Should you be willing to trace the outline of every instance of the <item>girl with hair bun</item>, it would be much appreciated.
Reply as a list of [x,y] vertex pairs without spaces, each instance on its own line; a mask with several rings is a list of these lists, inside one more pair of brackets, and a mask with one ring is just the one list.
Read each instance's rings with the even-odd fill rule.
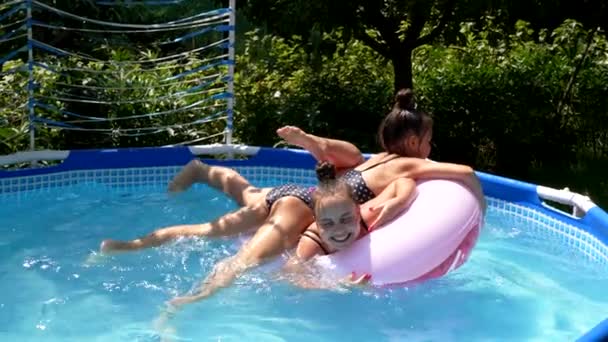
[[395,95],[395,102],[391,111],[383,120],[380,125],[378,132],[379,141],[381,146],[386,153],[409,157],[428,158],[431,150],[430,142],[432,138],[433,118],[427,113],[417,109],[415,104],[413,91],[410,89],[402,89]]
[[372,227],[391,220],[412,202],[416,194],[416,184],[412,179],[400,178],[391,183],[377,198],[386,204],[383,215],[370,215],[370,209],[365,215],[361,214],[360,206],[355,197],[353,189],[345,179],[336,177],[336,169],[334,165],[328,162],[321,162],[315,167],[319,184],[313,193],[314,213],[317,231],[307,230],[302,235],[313,241],[327,254],[343,249],[349,246],[360,237],[370,232]]

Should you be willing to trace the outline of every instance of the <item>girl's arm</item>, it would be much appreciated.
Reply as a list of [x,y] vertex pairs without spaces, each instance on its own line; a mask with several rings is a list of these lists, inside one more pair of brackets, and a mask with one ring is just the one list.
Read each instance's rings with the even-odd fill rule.
[[474,170],[470,166],[458,164],[434,162],[421,159],[412,159],[413,165],[407,172],[407,176],[413,179],[438,178],[446,178],[451,179],[464,180],[474,174]]
[[[295,255],[290,257],[283,267],[282,272],[285,276],[286,280],[295,285],[304,288],[323,288],[322,284],[314,279],[312,266],[307,262],[318,255],[323,255],[324,253],[320,246],[310,238],[303,234],[300,238],[296,247]],[[312,223],[307,230],[315,227],[317,223]]]
[[310,260],[304,260],[295,255],[288,260],[281,272],[280,279],[284,280],[298,287],[306,289],[326,289],[335,288],[336,284],[331,282],[323,281],[319,275],[319,272],[315,269],[314,265],[310,263]]
[[486,205],[481,184],[473,169],[469,166],[458,164],[433,162],[426,160],[415,160],[413,165],[407,173],[407,176],[413,179],[449,179],[461,181],[464,185],[471,189],[482,205],[483,210],[485,211]]
[[345,287],[360,286],[366,286],[372,277],[368,274],[356,275],[354,273],[342,279],[337,279],[332,276],[324,276],[324,274],[309,261],[304,261],[294,256],[288,261],[289,266],[285,268],[282,273],[281,278],[300,288],[309,289],[341,290],[345,290]]
[[[325,254],[324,252],[316,242],[304,235],[300,239],[296,248],[296,254],[290,257],[283,267],[281,278],[291,283],[296,286],[307,289],[328,289],[332,290],[341,289],[340,285],[365,285],[370,278],[368,275],[362,275],[358,277],[353,275],[341,280],[337,280],[332,277],[323,277],[322,272],[318,269],[310,261],[316,256]],[[315,227],[316,223],[313,223],[309,228]]]
[[390,183],[370,204],[369,210],[373,212],[378,212],[377,217],[374,222],[370,225],[369,229],[372,230],[392,220],[400,213],[408,208],[417,196],[416,185],[415,180],[408,178],[399,178]]

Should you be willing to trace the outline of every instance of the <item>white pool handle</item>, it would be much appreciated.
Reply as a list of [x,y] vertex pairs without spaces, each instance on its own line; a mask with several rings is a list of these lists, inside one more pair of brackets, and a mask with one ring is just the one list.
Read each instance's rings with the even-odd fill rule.
[[587,196],[572,192],[567,188],[560,190],[539,185],[537,188],[537,194],[542,199],[556,202],[562,204],[572,206],[573,210],[572,215],[579,217],[584,216],[588,211],[597,205]]

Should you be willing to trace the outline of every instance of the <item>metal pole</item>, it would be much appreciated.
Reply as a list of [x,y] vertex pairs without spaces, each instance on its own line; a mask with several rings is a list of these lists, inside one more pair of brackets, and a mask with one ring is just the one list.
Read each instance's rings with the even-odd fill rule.
[[233,124],[233,117],[235,100],[234,87],[235,59],[235,35],[236,13],[236,0],[229,0],[230,13],[229,18],[229,62],[230,60],[229,69],[228,91],[230,95],[227,105],[228,106],[227,125],[225,135],[225,144],[232,144]]
[[29,74],[28,83],[28,106],[29,122],[30,144],[30,149],[31,151],[35,150],[35,138],[34,115],[35,117],[34,108],[34,78],[33,69],[34,65],[33,46],[32,19],[32,0],[27,0],[26,5],[26,16],[27,38],[28,60],[28,70]]

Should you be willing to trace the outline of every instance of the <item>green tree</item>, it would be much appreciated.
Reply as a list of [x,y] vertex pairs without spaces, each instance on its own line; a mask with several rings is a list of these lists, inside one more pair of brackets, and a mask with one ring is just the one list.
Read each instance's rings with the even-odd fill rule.
[[458,19],[459,7],[466,1],[448,0],[412,0],[408,1],[374,0],[320,1],[296,1],[248,0],[243,7],[252,21],[265,25],[272,32],[285,36],[300,35],[308,39],[312,48],[317,49],[321,40],[321,33],[331,31],[337,28],[343,28],[346,42],[352,37],[362,41],[392,63],[394,74],[394,88],[412,87],[412,52],[419,46],[431,43],[438,38],[450,22]]
[[[257,24],[266,26],[270,33],[289,38],[295,35],[303,37],[312,55],[326,52],[331,55],[334,50],[324,51],[322,33],[331,31],[337,28],[343,29],[345,41],[349,41],[351,37],[362,41],[392,63],[394,74],[394,88],[412,87],[413,83],[412,66],[412,55],[415,48],[432,43],[442,37],[450,41],[457,41],[463,37],[459,34],[461,22],[483,23],[485,16],[492,15],[503,28],[512,29],[518,20],[529,21],[537,33],[542,27],[552,30],[559,26],[565,19],[571,18],[580,22],[587,28],[608,27],[608,3],[603,0],[590,0],[582,2],[578,0],[494,0],[488,1],[472,0],[351,0],[314,1],[302,0],[287,1],[267,0],[249,0],[239,4],[250,20]],[[313,61],[321,60],[317,56]]]

